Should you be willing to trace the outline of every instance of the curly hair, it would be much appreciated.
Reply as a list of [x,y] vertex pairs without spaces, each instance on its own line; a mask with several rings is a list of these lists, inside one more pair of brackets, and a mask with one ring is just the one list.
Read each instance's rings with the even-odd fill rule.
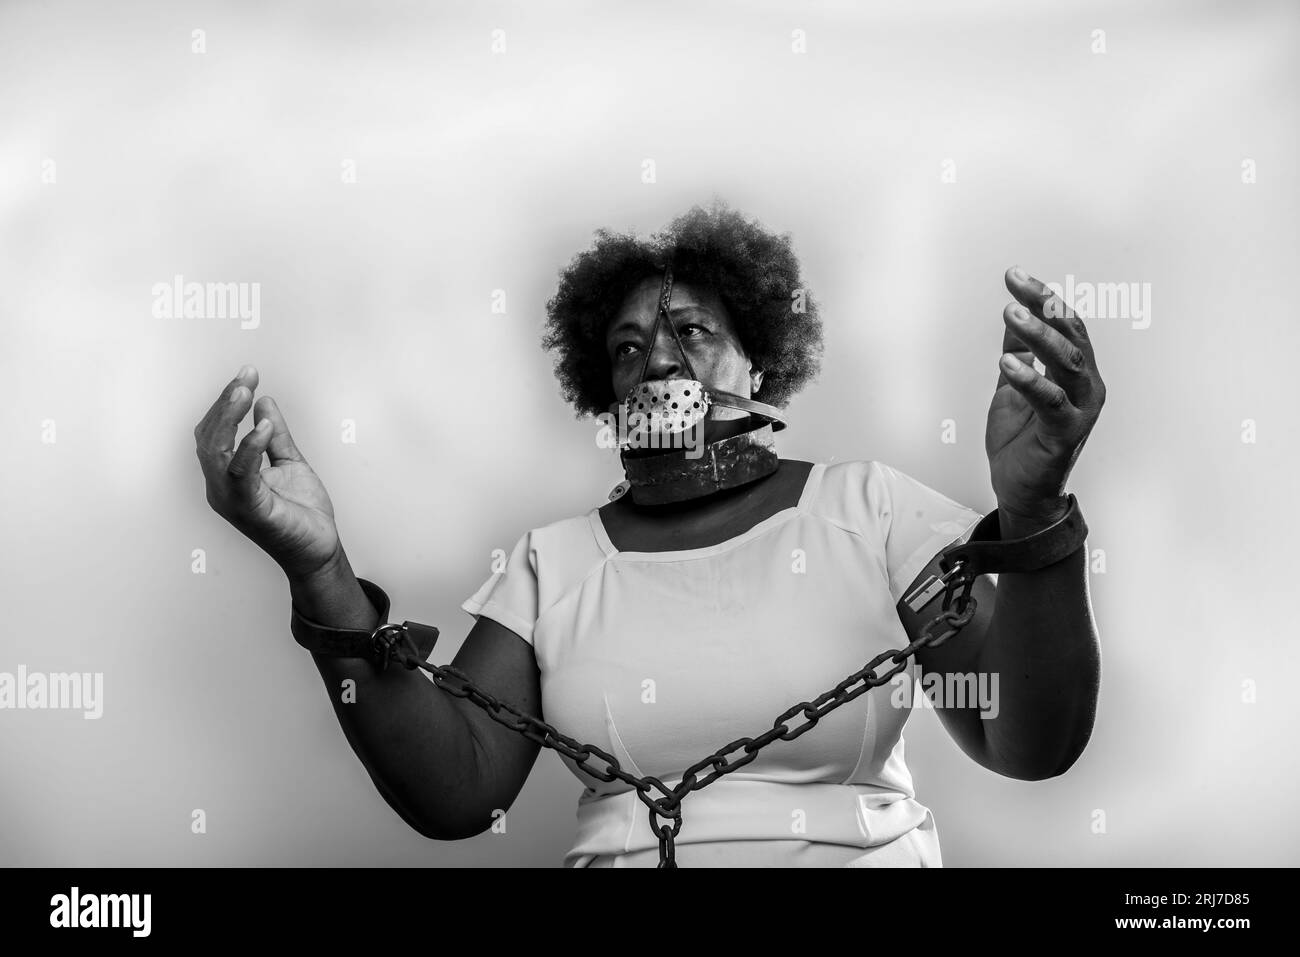
[[548,302],[543,348],[555,352],[555,371],[565,399],[573,405],[579,416],[604,414],[616,402],[611,383],[612,372],[604,338],[605,324],[619,310],[629,292],[647,277],[658,277],[671,262],[675,280],[705,286],[718,294],[731,317],[746,354],[765,375],[754,398],[781,408],[820,370],[822,331],[817,305],[802,285],[789,234],[775,235],[716,199],[707,209],[697,205],[647,240],[598,228],[593,247],[577,255],[561,273],[557,292]]

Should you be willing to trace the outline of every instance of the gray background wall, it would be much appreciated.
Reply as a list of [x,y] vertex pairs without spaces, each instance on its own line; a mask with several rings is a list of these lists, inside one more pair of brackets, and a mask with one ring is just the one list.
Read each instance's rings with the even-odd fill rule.
[[[1071,480],[1107,566],[1090,584],[1105,655],[1100,712],[1090,748],[1065,777],[1032,784],[998,778],[961,755],[930,711],[913,714],[905,739],[920,799],[934,810],[947,864],[1280,864],[1296,862],[1295,629],[1285,604],[1295,526],[1294,267],[1297,257],[1297,8],[1286,3],[890,4],[419,5],[10,3],[0,8],[0,230],[4,467],[0,670],[103,672],[104,714],[0,710],[0,862],[8,864],[557,864],[570,841],[579,782],[545,753],[500,834],[442,846],[414,835],[379,798],[341,735],[314,667],[288,634],[288,589],[270,561],[206,508],[190,429],[241,363],[254,363],[332,495],[352,562],[393,596],[395,616],[437,623],[445,634],[434,661],[448,662],[472,622],[458,607],[524,530],[596,505],[621,474],[561,401],[537,336],[558,269],[602,226],[650,231],[715,193],[793,238],[827,325],[825,373],[792,406],[782,454],[811,459],[880,458],[980,511],[994,507],[982,437],[1002,337],[1003,271],[1017,262],[1045,280],[1150,283],[1148,326],[1115,316],[1090,322],[1109,402]],[[179,273],[188,280],[261,283],[261,321],[155,318],[150,289]],[[192,809],[206,810],[207,834],[191,834]],[[356,443],[341,442],[341,420],[356,421]],[[957,442],[941,442],[942,420],[955,420]]]

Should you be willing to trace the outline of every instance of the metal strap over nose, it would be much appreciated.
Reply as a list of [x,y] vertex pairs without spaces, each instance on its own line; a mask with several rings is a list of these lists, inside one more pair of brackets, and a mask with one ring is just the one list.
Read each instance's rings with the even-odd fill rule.
[[673,282],[672,266],[668,265],[665,270],[659,295],[655,320],[652,326],[649,341],[638,383],[645,382],[650,360],[657,345],[657,337],[661,321],[667,317],[670,331],[682,357],[690,379],[697,379],[691,363],[669,314]]

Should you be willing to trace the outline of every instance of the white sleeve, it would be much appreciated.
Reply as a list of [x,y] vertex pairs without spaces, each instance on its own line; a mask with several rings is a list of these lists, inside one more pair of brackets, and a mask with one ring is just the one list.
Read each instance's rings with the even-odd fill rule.
[[499,571],[494,572],[472,596],[462,603],[461,607],[477,619],[481,615],[496,621],[517,634],[531,645],[533,641],[533,630],[539,614],[539,585],[537,571],[537,558],[532,539],[534,535],[530,532],[521,537]]
[[942,549],[968,535],[984,515],[951,499],[902,472],[880,462],[872,462],[871,481],[878,483],[878,491],[871,497],[879,524],[885,536],[886,563],[891,595],[896,604],[901,599],[917,576]]

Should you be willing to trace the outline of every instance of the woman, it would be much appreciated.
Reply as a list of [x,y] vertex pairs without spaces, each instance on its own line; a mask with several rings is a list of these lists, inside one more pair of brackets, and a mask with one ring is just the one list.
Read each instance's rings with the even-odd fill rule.
[[[770,456],[764,427],[816,371],[821,339],[816,306],[804,293],[788,241],[718,204],[692,210],[649,242],[601,231],[593,248],[572,261],[548,307],[547,337],[564,393],[580,413],[604,414],[624,398],[692,384],[719,398],[698,423],[706,450],[741,437],[758,453],[730,476],[655,501],[644,482],[597,509],[523,534],[505,564],[462,606],[477,619],[453,664],[489,693],[616,757],[622,769],[675,786],[686,768],[730,741],[764,732],[787,707],[825,692],[884,650],[904,648],[938,610],[938,601],[917,610],[905,600],[937,570],[941,551],[971,531],[982,516],[880,462],[809,463]],[[800,737],[770,743],[747,765],[684,797],[674,855],[682,866],[941,866],[933,816],[915,797],[900,738],[908,710],[883,686],[848,701]],[[921,649],[907,675],[992,677],[997,701],[935,701],[943,725],[969,757],[999,774],[1030,781],[1061,774],[1078,758],[1091,732],[1099,681],[1099,651],[1087,595],[1083,551],[1043,568],[975,580],[976,614],[954,639]],[[313,654],[344,731],[384,798],[420,834],[447,841],[480,834],[510,807],[531,769],[540,746],[404,668],[378,671],[366,660]],[[194,430],[211,506],[272,556],[285,571],[296,613],[324,627],[369,630],[382,623],[339,542],[329,497],[295,445],[272,398],[253,399],[258,373],[245,366]],[[1057,524],[1068,511],[1065,482],[1106,394],[1083,323],[1036,280],[1011,269],[1001,371],[988,419],[986,444],[1002,539],[1026,538]],[[631,786],[588,776],[565,757],[582,784],[576,840],[565,866],[655,866],[660,842]],[[235,447],[236,427],[252,406],[257,426]],[[625,452],[629,475],[655,452]],[[348,702],[338,692],[346,678],[356,683]]]

